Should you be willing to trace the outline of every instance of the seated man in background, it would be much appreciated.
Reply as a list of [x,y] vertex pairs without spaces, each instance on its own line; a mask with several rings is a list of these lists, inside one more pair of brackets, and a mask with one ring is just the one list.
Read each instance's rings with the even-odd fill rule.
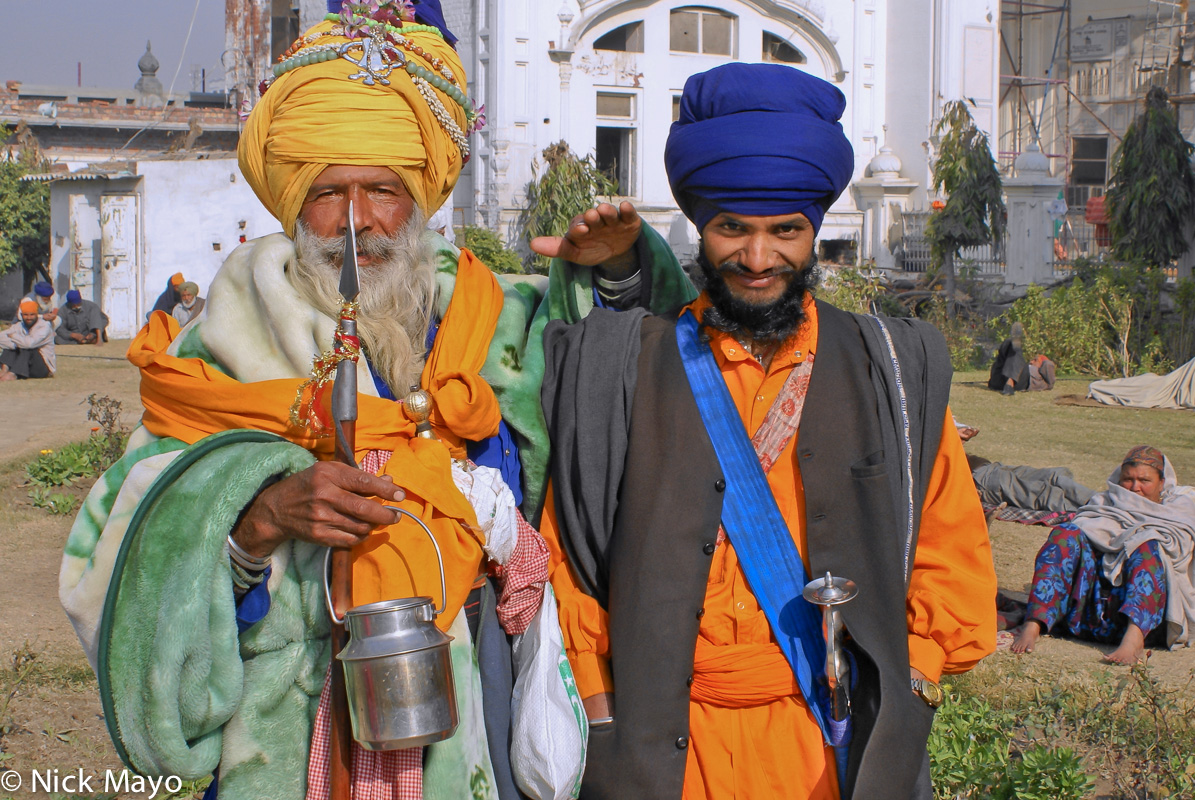
[[38,304],[34,300],[24,299],[19,306],[21,321],[0,332],[0,381],[53,377],[55,371],[54,332],[50,322],[40,317]]
[[105,330],[109,321],[107,315],[103,313],[98,305],[91,301],[82,299],[81,294],[78,290],[72,289],[66,294],[66,305],[58,311],[61,323],[55,333],[55,342],[59,344],[102,344],[106,338]]
[[[176,272],[170,277],[164,290],[155,301],[150,313],[154,311],[163,311],[168,314],[172,313],[173,309],[180,301],[178,287],[185,282],[185,278],[181,272]],[[145,316],[148,320],[149,313]]]
[[1053,389],[1056,379],[1056,364],[1044,354],[1038,354],[1028,362],[1029,378],[1029,391],[1044,391]]
[[1029,387],[1029,373],[1028,364],[1023,355],[1023,345],[1024,329],[1021,323],[1014,321],[1009,337],[1003,341],[998,349],[992,364],[988,385],[990,389],[1001,392],[1005,395],[1011,395],[1018,391],[1026,391]]
[[[52,285],[44,280],[34,284],[33,290],[22,299],[36,303],[38,316],[53,325],[57,318],[57,309],[53,302],[54,291]],[[13,318],[14,323],[21,321],[22,313],[19,309],[17,315]]]
[[180,301],[171,311],[172,316],[179,322],[180,327],[184,327],[202,311],[205,303],[204,299],[198,296],[199,289],[197,283],[187,280],[178,286]]

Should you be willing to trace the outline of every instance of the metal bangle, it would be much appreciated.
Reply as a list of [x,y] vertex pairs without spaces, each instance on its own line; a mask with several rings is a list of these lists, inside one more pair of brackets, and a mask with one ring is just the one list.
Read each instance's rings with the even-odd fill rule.
[[598,727],[608,725],[614,722],[614,716],[607,716],[605,717],[593,718],[589,720],[589,727]]
[[227,538],[229,547],[229,555],[238,565],[247,570],[253,572],[262,572],[271,562],[271,556],[267,556],[263,558],[256,557],[249,554],[235,542],[233,537],[230,533]]

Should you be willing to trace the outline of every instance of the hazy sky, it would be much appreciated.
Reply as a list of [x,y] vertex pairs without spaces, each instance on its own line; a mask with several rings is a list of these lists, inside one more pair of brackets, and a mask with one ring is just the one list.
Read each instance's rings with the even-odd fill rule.
[[175,92],[192,90],[192,69],[207,68],[207,89],[221,88],[224,73],[219,61],[224,47],[224,0],[200,0],[189,42],[183,50],[196,0],[0,0],[7,31],[0,49],[0,80],[19,80],[29,84],[77,85],[77,62],[82,62],[82,86],[89,87],[132,89],[140,75],[137,64],[149,39],[160,65],[157,76],[167,89],[181,61]]

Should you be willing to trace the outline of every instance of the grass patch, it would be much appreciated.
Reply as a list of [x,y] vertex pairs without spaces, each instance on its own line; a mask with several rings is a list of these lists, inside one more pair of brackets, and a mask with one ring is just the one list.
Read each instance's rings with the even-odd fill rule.
[[948,700],[936,718],[930,745],[936,799],[975,798],[1063,800],[1086,797],[1098,785],[1101,797],[1127,800],[1141,798],[1189,798],[1195,796],[1195,706],[1189,687],[1163,688],[1144,665],[1118,674],[1061,673],[1030,677],[1015,665],[1001,663],[1000,669],[984,665],[971,674],[949,679]]
[[72,442],[58,449],[42,449],[37,457],[25,467],[27,482],[31,486],[28,495],[32,505],[55,515],[68,515],[74,512],[81,502],[81,491],[57,491],[63,487],[85,490],[89,487],[83,483],[93,480],[120,458],[128,441],[129,433],[120,423],[121,403],[107,396],[93,394],[86,399],[89,404],[88,419],[98,423],[89,438],[80,442]]

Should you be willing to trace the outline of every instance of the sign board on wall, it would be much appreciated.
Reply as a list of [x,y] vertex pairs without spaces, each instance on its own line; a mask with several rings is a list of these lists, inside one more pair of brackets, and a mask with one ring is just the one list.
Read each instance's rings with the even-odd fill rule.
[[1129,46],[1131,38],[1130,24],[1131,20],[1127,18],[1095,20],[1073,30],[1071,34],[1070,57],[1072,61],[1088,61],[1107,60],[1117,51]]

